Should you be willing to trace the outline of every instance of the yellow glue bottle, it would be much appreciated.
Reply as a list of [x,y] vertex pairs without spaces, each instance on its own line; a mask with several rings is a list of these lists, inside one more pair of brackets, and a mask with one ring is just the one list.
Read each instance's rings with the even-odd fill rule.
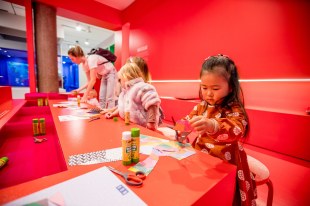
[[132,128],[131,131],[131,135],[132,141],[131,146],[132,158],[132,162],[134,163],[138,163],[139,161],[140,142],[140,129],[138,128]]
[[39,121],[39,125],[40,135],[45,135],[46,133],[46,131],[45,118],[40,118]]
[[1,157],[0,160],[0,168],[1,168],[8,162],[8,158],[6,157]]
[[122,161],[123,165],[130,165],[132,161],[130,160],[132,160],[131,147],[132,138],[131,137],[131,133],[130,131],[126,131],[122,133]]
[[35,118],[32,120],[33,132],[33,136],[39,136],[40,132],[39,131],[39,122],[37,118]]
[[50,105],[48,103],[48,98],[45,98],[45,106],[46,106]]
[[80,107],[81,99],[80,95],[77,95],[77,103],[78,107]]
[[130,124],[130,113],[131,112],[127,111],[125,113],[125,118],[124,118],[125,120],[125,124],[128,125]]

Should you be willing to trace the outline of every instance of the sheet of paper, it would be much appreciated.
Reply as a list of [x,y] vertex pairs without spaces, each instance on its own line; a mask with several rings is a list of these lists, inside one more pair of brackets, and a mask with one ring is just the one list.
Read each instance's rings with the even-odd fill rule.
[[89,117],[76,116],[72,115],[60,115],[62,116],[58,116],[60,122],[69,121],[79,120],[84,119],[89,119]]
[[4,206],[26,205],[31,203],[35,203],[43,200],[44,202],[53,203],[56,196],[57,202],[62,202],[65,206],[69,206],[74,205],[74,206],[97,205],[116,205],[114,206],[123,205],[130,205],[135,206],[146,205],[146,203],[137,196],[134,192],[106,167],[103,167],[98,169],[67,181],[63,182],[21,198],[6,204]]
[[167,143],[163,143],[156,146],[154,148],[155,152],[156,150],[159,152],[155,153],[160,156],[168,156],[181,160],[190,156],[196,153],[196,152],[189,143],[184,144],[174,141],[170,141]]

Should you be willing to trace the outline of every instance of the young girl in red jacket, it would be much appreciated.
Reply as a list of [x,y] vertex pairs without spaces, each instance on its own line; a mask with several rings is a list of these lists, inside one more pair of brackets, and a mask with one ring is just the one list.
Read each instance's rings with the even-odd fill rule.
[[187,117],[192,128],[199,134],[193,143],[193,147],[237,166],[236,189],[234,201],[234,205],[256,205],[256,200],[257,195],[254,177],[250,172],[245,151],[242,145],[239,141],[246,136],[248,125],[248,118],[244,106],[242,92],[239,82],[239,75],[235,64],[233,60],[227,56],[221,55],[209,56],[204,62],[200,74],[201,79],[199,95],[202,103],[197,104]]

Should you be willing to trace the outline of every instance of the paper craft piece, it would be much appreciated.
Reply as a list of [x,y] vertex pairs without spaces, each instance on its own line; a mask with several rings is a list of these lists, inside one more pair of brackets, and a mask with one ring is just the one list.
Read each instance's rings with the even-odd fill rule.
[[56,194],[49,198],[45,198],[41,200],[36,201],[22,206],[65,206],[64,200],[61,194],[60,193],[56,193]]
[[24,206],[49,206],[49,202],[47,198],[40,200],[27,204],[23,205]]
[[157,155],[158,156],[171,156],[171,154],[179,152],[179,149],[177,148],[175,148],[167,144],[162,144],[155,146],[153,149],[153,153]]
[[138,163],[134,166],[129,168],[129,170],[135,172],[140,171],[144,172],[144,173],[146,176],[153,170],[157,163],[159,159],[160,158],[156,155],[152,153],[151,154],[151,155],[143,161]]
[[[83,205],[113,205],[144,206],[147,204],[142,200],[124,183],[106,167],[103,167],[85,174],[66,181],[45,189],[39,191],[29,195],[18,199],[12,202],[5,204],[5,206],[26,205],[32,203],[39,202],[39,200],[45,200],[57,193],[63,197],[63,201],[66,205],[70,206]],[[51,201],[47,202],[51,204]],[[55,203],[52,205],[55,206]]]
[[185,144],[174,141],[169,141],[168,143],[164,143],[156,146],[154,149],[157,155],[162,156],[168,156],[181,160],[190,156],[196,153],[194,149],[193,149],[189,143]]
[[150,155],[152,152],[154,147],[159,144],[167,142],[169,142],[169,140],[167,140],[151,136],[149,136],[141,134],[140,137],[140,145],[141,143],[140,149],[140,153],[147,155]]
[[114,148],[112,149],[104,150],[93,152],[81,154],[73,155],[69,156],[68,164],[71,166],[78,165],[85,165],[96,164],[105,162],[109,162],[118,161],[122,159],[122,148]]
[[64,198],[63,198],[62,194],[58,192],[58,193],[55,194],[48,199],[49,201],[50,202],[54,204],[56,205],[54,206],[65,206]]
[[193,130],[188,120],[178,120],[175,125],[173,129],[181,132],[189,132]]
[[154,143],[158,143],[169,142],[169,140],[166,140],[161,138],[145,135],[141,134],[140,137],[140,142],[141,144],[148,143],[146,144]]

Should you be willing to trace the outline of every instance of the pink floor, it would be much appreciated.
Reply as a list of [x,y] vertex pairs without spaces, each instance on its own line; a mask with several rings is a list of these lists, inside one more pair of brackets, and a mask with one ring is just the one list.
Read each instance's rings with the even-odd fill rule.
[[[264,163],[269,169],[270,173],[270,177],[274,187],[274,192],[273,205],[278,206],[305,206],[310,205],[310,162],[282,155],[266,150],[248,145],[245,146],[248,155],[249,154]],[[266,185],[262,185],[258,187],[258,197],[257,204],[260,206],[266,205],[268,187]]]

